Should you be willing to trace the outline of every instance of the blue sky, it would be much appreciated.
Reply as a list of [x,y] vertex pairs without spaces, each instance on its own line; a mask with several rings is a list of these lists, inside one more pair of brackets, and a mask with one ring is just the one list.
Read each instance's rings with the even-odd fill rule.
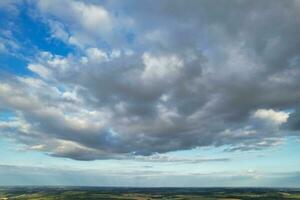
[[187,2],[163,0],[159,2],[143,1],[109,1],[35,0],[7,1],[0,1],[0,173],[1,185],[80,185],[103,186],[182,186],[186,187],[237,186],[300,187],[300,142],[299,131],[300,127],[299,102],[300,49],[298,38],[300,31],[299,12],[300,4],[296,1],[254,1],[255,3],[236,1],[191,1]]

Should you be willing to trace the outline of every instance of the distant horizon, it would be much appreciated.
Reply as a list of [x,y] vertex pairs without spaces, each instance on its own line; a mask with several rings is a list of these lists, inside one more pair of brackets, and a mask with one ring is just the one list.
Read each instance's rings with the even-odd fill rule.
[[125,189],[127,188],[138,189],[165,188],[171,188],[169,189],[175,188],[173,189],[180,188],[200,189],[219,189],[217,188],[224,189],[244,189],[242,188],[251,189],[283,189],[300,190],[300,187],[278,187],[258,186],[230,186],[224,186],[220,187],[216,186],[212,186],[208,187],[202,186],[196,187],[198,186],[190,187],[184,186],[180,187],[172,186],[174,187],[162,186],[150,186],[146,187],[138,186],[104,186],[80,185],[0,185],[0,189],[3,188],[12,188],[33,187],[40,188],[38,187],[44,188],[42,187],[57,188],[63,187],[68,188],[81,188],[79,187],[86,188],[120,188]]

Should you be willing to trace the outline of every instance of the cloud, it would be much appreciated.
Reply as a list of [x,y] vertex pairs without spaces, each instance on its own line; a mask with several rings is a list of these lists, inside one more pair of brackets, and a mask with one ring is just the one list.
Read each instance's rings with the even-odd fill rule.
[[178,157],[174,157],[165,155],[157,154],[153,154],[155,155],[147,156],[135,156],[134,159],[138,161],[147,162],[151,162],[170,163],[189,163],[196,164],[194,163],[212,162],[226,162],[231,160],[228,158],[192,158]]
[[[113,31],[122,27],[117,27],[122,23],[123,19],[117,19],[114,13],[112,13],[105,8],[101,5],[92,3],[88,1],[71,1],[67,0],[59,1],[56,0],[52,1],[48,0],[44,1],[37,0],[35,6],[37,10],[37,15],[43,19],[49,26],[51,30],[52,37],[62,40],[64,42],[83,48],[87,46],[90,46],[96,43],[103,43],[104,40],[111,37],[113,35]],[[68,8],[67,10],[64,8]]]
[[28,69],[31,70],[31,71],[36,73],[42,77],[46,79],[49,78],[50,74],[50,71],[45,67],[41,65],[37,64],[30,64],[29,66],[28,64]]
[[0,9],[1,11],[9,13],[9,14],[14,16],[19,14],[19,10],[18,9],[19,4],[21,4],[24,2],[21,0],[22,1],[12,0],[4,0],[0,2]]
[[88,48],[86,51],[88,57],[88,61],[89,60],[93,62],[100,63],[104,61],[107,61],[108,59],[107,54],[99,49],[95,48]]
[[158,57],[158,58],[148,54],[149,53],[144,53],[142,57],[145,68],[142,74],[141,73],[141,78],[145,80],[147,82],[154,82],[154,83],[158,81],[171,81],[178,76],[180,72],[180,68],[184,67],[183,66],[183,61],[181,60],[177,57],[173,55],[164,57]]
[[275,111],[271,109],[268,110],[264,109],[258,109],[258,110],[254,112],[253,116],[256,118],[263,120],[269,121],[271,122],[279,125],[283,123],[287,122],[289,115],[290,114],[285,112],[279,111]]
[[256,150],[279,145],[284,142],[285,137],[298,134],[293,130],[298,130],[300,89],[299,74],[300,48],[297,40],[300,30],[299,13],[294,1],[285,2],[281,1],[246,2],[234,1],[229,3],[212,1],[192,1],[184,4],[180,1],[161,1],[158,5],[149,2],[131,1],[126,5],[114,1],[97,3],[93,1],[32,1],[32,11],[38,16],[34,20],[41,20],[49,26],[49,34],[74,49],[64,56],[42,50],[31,59],[27,67],[34,75],[22,77],[14,74],[8,75],[0,84],[0,108],[6,108],[16,113],[15,120],[7,123],[20,123],[10,130],[16,141],[53,156],[67,157],[80,160],[88,160],[114,158],[119,159],[130,155],[149,156],[159,153],[210,146],[227,146],[229,150]]

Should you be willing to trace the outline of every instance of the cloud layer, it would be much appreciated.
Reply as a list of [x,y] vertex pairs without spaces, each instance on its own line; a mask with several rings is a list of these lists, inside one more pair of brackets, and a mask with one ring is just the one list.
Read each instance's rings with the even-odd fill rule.
[[285,187],[294,187],[300,184],[299,179],[299,171],[287,172],[265,173],[251,170],[236,172],[235,173],[228,171],[208,173],[194,173],[186,172],[178,173],[148,169],[144,169],[133,171],[103,170],[95,170],[91,169],[87,170],[71,169],[66,170],[59,168],[47,168],[26,166],[0,165],[0,174],[3,180],[0,185],[5,186],[10,185],[20,185],[31,186],[29,185],[49,186],[49,184],[67,186],[80,186],[84,185],[101,186],[142,187],[193,187],[197,187],[201,186],[206,187],[215,186],[222,187],[228,187],[228,185],[239,187],[243,186],[250,187],[282,187],[282,182],[286,183]]
[[[30,61],[26,68],[35,75],[29,76],[19,76],[12,74],[1,75],[0,90],[0,108],[12,112],[15,116],[0,123],[1,132],[23,144],[29,149],[44,151],[54,156],[65,157],[81,160],[88,160],[113,158],[120,159],[133,155],[147,156],[158,153],[209,146],[228,146],[228,150],[247,150],[264,148],[282,143],[285,137],[298,134],[299,127],[300,73],[299,65],[300,57],[300,25],[299,16],[300,4],[296,1],[198,1],[188,2],[163,0],[156,4],[145,1],[129,1],[126,5],[119,2],[111,1],[99,5],[94,2],[43,0],[45,1],[29,1],[33,18],[44,23],[49,29],[50,39],[59,40],[74,49],[66,56],[40,50]],[[4,43],[0,48],[7,49]]]

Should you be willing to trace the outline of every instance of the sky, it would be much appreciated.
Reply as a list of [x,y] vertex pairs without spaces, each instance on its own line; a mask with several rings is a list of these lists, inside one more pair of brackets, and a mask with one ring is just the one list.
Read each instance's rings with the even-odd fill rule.
[[142,187],[300,187],[300,46],[300,1],[264,0],[243,1],[239,0],[163,0],[159,1],[141,0],[120,1],[115,0],[0,0],[0,186],[9,185],[129,186]]

